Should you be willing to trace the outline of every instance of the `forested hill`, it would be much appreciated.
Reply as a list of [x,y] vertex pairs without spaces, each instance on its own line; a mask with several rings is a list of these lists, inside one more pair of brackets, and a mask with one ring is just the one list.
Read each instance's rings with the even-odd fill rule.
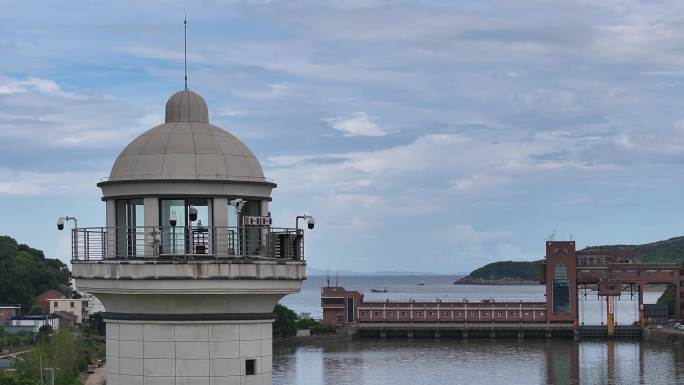
[[640,258],[642,262],[680,263],[684,262],[684,236],[680,236],[661,241],[639,245],[617,245],[589,246],[583,250],[604,250],[610,253],[617,255],[624,252],[628,257],[635,258]]
[[534,284],[538,283],[539,271],[539,264],[543,261],[506,261],[490,263],[473,271],[468,275],[455,282],[455,284]]
[[[543,260],[529,262],[509,261],[491,263],[475,270],[468,275],[455,282],[457,284],[526,284],[538,283],[539,265]],[[630,258],[639,259],[643,262],[684,263],[684,237],[676,237],[667,240],[639,245],[612,245],[590,246],[582,250],[601,250],[610,255],[625,256]]]
[[70,273],[68,267],[58,259],[49,259],[45,257],[42,251],[30,247],[24,244],[18,244],[15,239],[8,236],[0,236],[0,304],[20,304],[24,312],[28,311],[33,303],[36,296],[50,289],[54,289],[61,292],[65,292],[69,286]]

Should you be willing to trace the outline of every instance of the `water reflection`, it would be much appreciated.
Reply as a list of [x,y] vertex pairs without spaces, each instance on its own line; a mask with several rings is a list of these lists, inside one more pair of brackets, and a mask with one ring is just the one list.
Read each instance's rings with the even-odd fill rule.
[[347,342],[309,344],[300,346],[275,346],[273,361],[273,384],[326,385],[350,384],[361,385],[390,384],[394,385],[417,384],[598,384],[684,384],[684,348],[674,345],[649,343],[638,341],[587,341],[578,343],[568,340],[505,340],[501,339],[439,340],[358,340]]

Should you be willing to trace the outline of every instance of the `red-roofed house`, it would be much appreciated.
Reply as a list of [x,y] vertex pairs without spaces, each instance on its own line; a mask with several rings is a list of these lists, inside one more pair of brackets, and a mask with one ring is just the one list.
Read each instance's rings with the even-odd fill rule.
[[43,314],[50,314],[50,301],[56,299],[62,299],[66,297],[63,294],[55,290],[51,289],[41,294],[36,297],[36,302],[41,308]]

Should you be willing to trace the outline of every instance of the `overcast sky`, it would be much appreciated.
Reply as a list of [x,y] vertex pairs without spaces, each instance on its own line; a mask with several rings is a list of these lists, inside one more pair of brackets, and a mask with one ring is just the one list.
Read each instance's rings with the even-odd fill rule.
[[311,267],[362,271],[404,270],[452,273],[466,271],[495,260],[528,260],[542,257],[545,239],[556,229],[557,239],[573,236],[580,247],[597,244],[650,242],[684,234],[684,1],[389,1],[279,2],[169,1],[116,1],[2,2],[0,26],[0,232],[46,251],[48,256],[69,260],[69,234],[56,231],[55,222],[59,215],[76,215],[81,226],[104,226],[104,208],[96,182],[107,175],[118,152],[135,136],[162,121],[166,98],[183,87],[183,12],[188,11],[189,84],[208,101],[211,122],[240,137],[261,161],[266,174],[278,183],[271,206],[276,225],[293,226],[295,214],[314,213],[318,228],[307,234],[306,249]]

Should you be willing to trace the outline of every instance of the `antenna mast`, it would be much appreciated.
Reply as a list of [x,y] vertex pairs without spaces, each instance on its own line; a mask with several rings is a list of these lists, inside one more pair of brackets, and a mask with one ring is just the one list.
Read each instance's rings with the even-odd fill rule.
[[188,90],[187,79],[187,13],[185,14],[184,23],[184,74],[185,86],[185,90]]

